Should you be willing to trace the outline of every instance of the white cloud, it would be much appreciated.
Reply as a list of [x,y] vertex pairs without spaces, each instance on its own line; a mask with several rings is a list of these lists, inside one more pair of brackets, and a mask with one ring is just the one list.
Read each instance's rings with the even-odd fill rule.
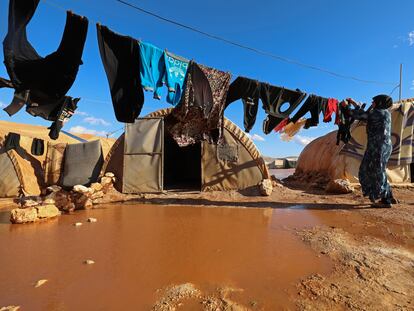
[[6,106],[1,100],[0,103],[0,108],[5,108]]
[[254,141],[263,141],[261,142],[265,141],[265,138],[257,134],[250,135],[249,133],[246,133],[249,138]]
[[89,129],[82,126],[74,126],[69,129],[69,133],[70,132],[78,134],[90,134],[98,136],[106,136],[107,133],[104,131],[98,131],[93,129]]
[[393,46],[394,50],[396,48],[398,48],[398,46],[399,45],[395,44]]
[[87,123],[91,125],[96,125],[108,126],[112,125],[108,122],[101,118],[96,118],[92,116],[89,116],[85,118],[84,117],[83,122]]
[[409,46],[413,46],[414,44],[414,30],[408,33],[408,40]]
[[307,145],[317,137],[310,137],[298,135],[296,135],[293,137],[293,141],[303,146],[305,146]]
[[89,116],[89,114],[85,112],[81,111],[75,111],[75,115],[85,116],[85,117]]

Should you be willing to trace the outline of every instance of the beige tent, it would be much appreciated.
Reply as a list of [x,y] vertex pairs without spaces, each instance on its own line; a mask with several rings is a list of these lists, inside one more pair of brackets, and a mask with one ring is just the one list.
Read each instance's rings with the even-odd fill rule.
[[[367,140],[365,126],[365,122],[358,122],[351,129],[352,140],[346,145],[341,142],[339,146],[336,145],[336,131],[330,133],[313,141],[308,145],[304,149],[299,157],[296,172],[301,173],[317,172],[323,174],[332,179],[345,178],[355,183],[358,182],[358,172],[360,163],[364,154]],[[414,99],[408,99],[394,104],[392,110],[392,135],[393,151],[388,164],[387,173],[390,182],[395,183],[407,183],[412,181],[412,171],[414,135],[413,136],[414,122]]]
[[[48,134],[49,130],[46,127],[15,123],[4,121],[0,121],[0,197],[14,197],[21,194],[28,195],[39,195],[43,186],[50,184],[45,176],[45,168],[50,167],[51,162],[47,160],[54,146],[63,146],[63,152],[66,144],[78,143],[83,140],[87,141],[92,140],[100,139],[104,155],[108,153],[114,141],[113,139],[99,138],[87,135],[83,138],[61,132],[57,140],[50,140]],[[19,150],[12,150],[5,152],[2,147],[9,132],[20,134],[20,146]],[[35,156],[31,154],[31,146],[33,138],[43,139],[45,142],[45,151],[43,155],[39,156]]]
[[220,145],[209,144],[205,142],[182,148],[177,145],[168,134],[164,135],[163,118],[170,113],[172,109],[163,109],[150,114],[145,118],[139,119],[134,125],[127,125],[126,130],[114,144],[105,161],[102,172],[113,172],[117,177],[116,187],[118,191],[125,193],[154,192],[161,191],[165,189],[190,189],[203,191],[245,189],[256,185],[265,178],[269,178],[269,174],[264,161],[251,139],[238,127],[226,118],[224,122],[224,143]]

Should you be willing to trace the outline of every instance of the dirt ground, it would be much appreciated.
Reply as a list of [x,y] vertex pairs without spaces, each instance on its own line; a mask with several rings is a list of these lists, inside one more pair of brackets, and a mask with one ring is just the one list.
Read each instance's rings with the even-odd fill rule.
[[[294,233],[320,257],[328,259],[333,262],[333,269],[328,273],[323,274],[319,273],[305,276],[297,283],[295,292],[290,298],[298,310],[414,310],[414,189],[410,186],[394,188],[394,195],[401,202],[390,209],[371,208],[367,199],[363,198],[359,190],[352,194],[340,195],[328,195],[321,189],[286,182],[284,186],[277,187],[270,197],[259,196],[257,189],[242,191],[200,193],[196,192],[168,192],[161,194],[148,194],[137,196],[126,196],[113,192],[109,198],[117,203],[222,207],[268,209],[302,209],[322,211],[330,211],[335,217],[311,228],[293,228]],[[158,299],[153,306],[154,311],[171,310],[265,310],[253,301],[247,305],[233,298],[241,295],[233,293],[244,289],[220,288],[206,291],[189,282],[182,284],[174,284],[157,292]],[[10,207],[10,201],[2,200],[0,207]]]

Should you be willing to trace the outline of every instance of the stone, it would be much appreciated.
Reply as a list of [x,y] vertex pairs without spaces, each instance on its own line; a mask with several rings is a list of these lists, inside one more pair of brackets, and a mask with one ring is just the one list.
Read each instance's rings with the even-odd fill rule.
[[101,191],[103,187],[100,183],[92,183],[90,187],[92,189],[96,192]]
[[86,187],[82,185],[76,185],[73,187],[73,191],[79,193],[86,194],[90,192],[90,188]]
[[38,280],[35,285],[34,287],[37,288],[45,284],[48,280],[44,279],[40,279],[42,280]]
[[80,222],[76,222],[75,224],[74,222],[74,226],[78,227],[84,225]]
[[87,221],[91,223],[96,223],[97,221],[97,219],[92,217],[90,217],[90,219],[89,217]]
[[93,199],[92,201],[93,205],[95,205],[102,204],[103,200],[102,198],[96,198],[98,199]]
[[111,177],[107,177],[105,176],[101,178],[101,182],[100,182],[102,186],[104,186],[112,184],[112,179]]
[[22,200],[20,203],[21,207],[23,208],[34,207],[40,204],[40,203],[34,200],[30,199],[25,199],[27,200]]
[[52,193],[61,191],[63,189],[59,186],[57,185],[53,185],[46,188],[47,193]]
[[326,193],[339,194],[344,194],[353,193],[355,190],[348,180],[341,179],[338,179],[334,180],[330,180],[325,189]]
[[270,196],[272,193],[273,189],[272,180],[270,179],[265,179],[261,181],[259,185],[260,193],[264,196]]
[[52,204],[50,204],[46,205],[36,206],[37,212],[37,217],[40,218],[51,218],[55,217],[60,216],[60,212],[58,208],[54,205]]
[[19,224],[31,222],[35,222],[37,219],[37,209],[34,207],[27,207],[29,208],[21,209],[15,209],[11,210],[11,212],[10,221],[15,224]]
[[62,209],[65,212],[73,212],[76,208],[75,204],[72,202],[67,203]]
[[1,306],[0,311],[16,311],[20,310],[20,306],[16,306],[12,305],[10,306],[2,307]]
[[87,259],[89,260],[85,260],[84,263],[88,265],[91,265],[95,263],[93,260]]
[[84,204],[84,209],[87,209],[92,208],[93,204],[92,200],[88,198]]
[[90,198],[92,200],[98,199],[99,198],[103,198],[104,196],[104,195],[103,191],[98,191],[93,194],[92,195]]
[[106,177],[110,177],[111,178],[115,177],[114,173],[110,172],[107,172],[107,174],[106,172],[104,176]]
[[45,205],[47,205],[51,204],[55,205],[56,202],[55,199],[48,197],[44,199],[42,203]]

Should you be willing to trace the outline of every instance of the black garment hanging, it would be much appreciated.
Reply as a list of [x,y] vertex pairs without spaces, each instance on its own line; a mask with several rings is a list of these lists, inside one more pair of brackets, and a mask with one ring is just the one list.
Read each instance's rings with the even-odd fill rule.
[[140,69],[140,58],[139,45],[138,41],[130,37],[120,35],[112,31],[107,27],[97,24],[97,31],[98,43],[101,57],[107,77],[109,85],[116,118],[119,122],[133,123],[140,113],[144,103],[144,94],[141,86]]
[[20,134],[10,132],[7,136],[4,146],[4,151],[8,151],[12,149],[18,150],[16,149],[20,148]]
[[55,120],[52,124],[48,129],[50,129],[49,136],[51,139],[56,140],[59,136],[59,134],[64,124],[65,123],[72,117],[75,112],[77,108],[77,104],[80,99],[81,98],[76,98],[74,99],[70,97],[64,97],[64,101],[62,105],[60,105],[60,110],[56,112],[56,115]]
[[317,95],[311,94],[304,103],[298,111],[290,120],[291,122],[295,123],[308,112],[312,113],[311,114],[311,118],[307,120],[306,125],[305,123],[305,128],[309,128],[309,127],[319,125],[319,117],[320,113],[325,111],[328,101],[328,99]]
[[[9,115],[13,115],[27,103],[28,107],[53,106],[58,110],[62,99],[75,81],[79,67],[82,63],[81,59],[87,34],[88,24],[87,18],[79,16],[68,11],[67,13],[65,29],[58,49],[44,58],[39,55],[27,39],[26,28],[34,14],[40,0],[10,0],[9,11],[8,33],[3,43],[5,64],[15,91],[15,96],[11,104],[4,109]],[[55,121],[50,116],[41,115],[44,119]]]
[[31,150],[31,154],[37,156],[43,155],[44,153],[44,140],[36,138],[35,137],[32,141]]
[[[263,104],[263,108],[268,115],[263,124],[263,130],[265,134],[269,134],[276,126],[291,114],[302,101],[307,94],[299,90],[292,90],[276,86],[271,85],[266,83],[261,83],[261,99]],[[281,110],[284,103],[289,103],[289,107],[287,109]]]
[[261,83],[258,81],[243,77],[239,77],[231,83],[227,97],[226,102],[225,109],[233,102],[239,99],[242,99],[244,111],[244,127],[246,132],[249,132],[253,127],[255,123],[258,110],[258,103],[260,96]]

